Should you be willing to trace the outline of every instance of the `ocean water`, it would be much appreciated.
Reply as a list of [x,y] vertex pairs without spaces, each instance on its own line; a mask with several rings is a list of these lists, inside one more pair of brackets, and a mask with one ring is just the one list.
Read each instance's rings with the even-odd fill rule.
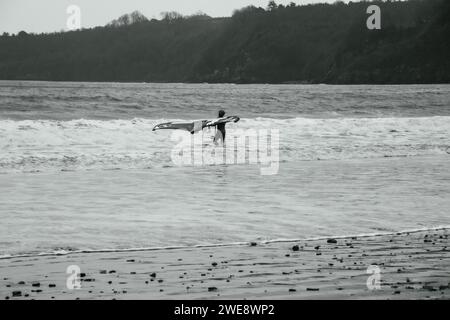
[[[450,226],[450,85],[366,86],[292,85],[244,85],[20,82],[0,81],[0,256],[49,253],[66,253],[81,250],[123,250],[180,246],[217,245],[250,241],[265,241],[389,232]],[[177,142],[173,140],[173,131],[151,131],[156,124],[169,121],[186,121],[215,118],[219,108],[242,118],[240,122],[227,125],[227,136],[232,137],[248,130],[279,131],[278,170],[272,175],[261,175],[261,163],[191,165],[175,164],[171,155]],[[221,149],[210,143],[214,132],[206,130],[202,142],[212,151]],[[191,139],[190,133],[177,132]]]

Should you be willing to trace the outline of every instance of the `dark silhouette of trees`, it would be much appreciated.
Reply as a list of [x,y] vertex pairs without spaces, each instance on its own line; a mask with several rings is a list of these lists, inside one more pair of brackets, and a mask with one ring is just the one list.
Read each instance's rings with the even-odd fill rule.
[[[380,1],[306,5],[298,6],[293,3],[285,7],[271,1],[266,9],[250,6],[237,10],[228,18],[212,18],[202,13],[186,16],[173,12],[164,13],[161,20],[149,20],[137,11],[120,17],[104,27],[49,34],[31,34],[21,31],[17,36],[4,33],[0,38],[0,79],[66,80],[71,81],[136,81],[159,82],[224,82],[247,83],[434,83],[450,82],[450,25],[450,0],[410,0],[385,2]],[[366,26],[367,15],[366,10],[371,3],[380,6],[382,14],[382,30],[368,30]]]
[[117,27],[125,26],[133,24],[140,23],[148,21],[148,20],[143,14],[138,11],[131,12],[133,13],[123,15],[117,19],[112,21],[108,24],[108,26]]

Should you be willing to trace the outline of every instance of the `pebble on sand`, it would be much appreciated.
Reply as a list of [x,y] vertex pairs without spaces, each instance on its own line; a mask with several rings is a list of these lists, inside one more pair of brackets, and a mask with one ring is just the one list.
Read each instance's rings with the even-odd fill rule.
[[12,294],[13,297],[18,297],[22,296],[22,292],[20,291],[13,291]]

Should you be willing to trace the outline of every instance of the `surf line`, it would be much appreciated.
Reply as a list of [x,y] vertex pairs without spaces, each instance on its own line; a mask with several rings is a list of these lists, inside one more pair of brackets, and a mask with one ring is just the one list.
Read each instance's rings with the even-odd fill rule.
[[342,240],[356,238],[374,238],[386,236],[399,236],[424,232],[449,231],[450,229],[450,225],[443,225],[445,226],[427,227],[397,231],[373,233],[365,233],[349,235],[331,236],[323,236],[306,238],[284,239],[279,239],[256,241],[247,241],[224,243],[201,244],[195,245],[189,245],[154,247],[133,248],[123,249],[101,249],[65,251],[63,252],[60,251],[50,252],[10,255],[0,256],[0,260],[9,260],[19,258],[31,258],[54,256],[66,256],[80,254],[128,253],[141,252],[165,251],[172,250],[189,250],[213,248],[239,247],[276,244],[280,243],[309,242],[332,239],[340,239]]
[[280,159],[279,155],[280,133],[278,129],[249,129],[245,130],[241,129],[236,129],[227,135],[227,144],[211,146],[209,133],[200,132],[194,135],[188,135],[184,132],[178,131],[174,131],[170,139],[178,143],[172,148],[171,156],[172,162],[177,166],[201,166],[222,165],[243,164],[260,165],[260,172],[262,176],[276,175],[279,171],[279,165]]

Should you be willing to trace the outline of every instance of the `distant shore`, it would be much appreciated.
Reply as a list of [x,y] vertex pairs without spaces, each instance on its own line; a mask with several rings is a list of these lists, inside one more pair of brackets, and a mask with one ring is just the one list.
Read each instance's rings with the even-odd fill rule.
[[[60,256],[38,256],[0,260],[0,299],[200,299],[450,299],[450,266],[449,229],[437,230],[387,235],[262,244],[254,243],[243,246],[212,247],[134,252],[89,253]],[[81,289],[76,290],[67,289],[67,268],[74,265],[80,268]],[[368,288],[368,281],[374,277],[379,280],[379,287]]]
[[450,82],[410,82],[388,83],[367,82],[355,83],[351,82],[347,83],[322,82],[308,81],[294,81],[272,82],[223,82],[179,81],[146,81],[132,80],[128,81],[116,80],[118,81],[108,80],[103,81],[99,80],[62,80],[40,79],[0,79],[0,82],[46,82],[53,83],[51,82],[60,83],[98,83],[105,84],[109,83],[126,84],[172,84],[195,85],[300,85],[316,85],[339,86],[403,86],[426,85],[449,85]]

